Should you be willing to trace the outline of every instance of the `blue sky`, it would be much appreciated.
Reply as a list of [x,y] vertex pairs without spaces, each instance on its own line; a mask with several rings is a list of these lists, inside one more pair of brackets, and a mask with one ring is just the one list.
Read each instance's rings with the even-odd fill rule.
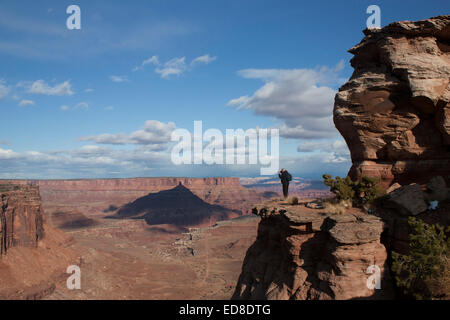
[[[5,0],[0,3],[0,109],[2,118],[0,129],[0,178],[81,178],[155,176],[258,176],[260,166],[188,166],[175,166],[170,161],[170,132],[175,128],[184,128],[193,131],[193,120],[203,120],[203,127],[220,129],[280,128],[281,165],[296,175],[316,179],[324,172],[345,175],[350,166],[348,150],[331,121],[334,91],[351,76],[350,54],[346,51],[362,39],[367,17],[366,8],[372,4],[380,5],[382,26],[398,20],[418,20],[449,13],[448,1],[370,1],[357,0],[337,1],[169,1],[99,1],[37,1]],[[68,30],[66,26],[66,7],[76,3],[81,9],[82,30]]]

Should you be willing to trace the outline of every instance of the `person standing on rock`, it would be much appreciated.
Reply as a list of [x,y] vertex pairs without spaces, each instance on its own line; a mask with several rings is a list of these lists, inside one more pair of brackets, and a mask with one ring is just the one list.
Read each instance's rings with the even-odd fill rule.
[[287,199],[288,196],[289,182],[292,181],[292,177],[290,173],[287,170],[283,168],[278,173],[278,175],[281,181],[283,188],[283,193],[284,199]]

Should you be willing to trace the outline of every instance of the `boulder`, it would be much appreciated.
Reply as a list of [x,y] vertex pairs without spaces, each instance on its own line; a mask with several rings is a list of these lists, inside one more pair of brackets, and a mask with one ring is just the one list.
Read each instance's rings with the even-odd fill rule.
[[399,183],[395,183],[389,187],[386,191],[386,194],[389,194],[398,189],[402,187],[401,186]]
[[417,215],[427,210],[428,206],[426,201],[422,190],[420,185],[416,184],[410,184],[397,189],[390,194],[388,199],[386,203],[386,207],[398,210],[400,214],[407,215]]
[[425,194],[425,197],[428,202],[435,201],[443,201],[447,199],[449,195],[446,183],[443,177],[439,176],[435,177],[433,177],[428,183],[426,186],[427,190]]
[[305,204],[306,207],[312,209],[322,209],[324,208],[323,203],[322,201],[318,200],[310,202],[309,202]]

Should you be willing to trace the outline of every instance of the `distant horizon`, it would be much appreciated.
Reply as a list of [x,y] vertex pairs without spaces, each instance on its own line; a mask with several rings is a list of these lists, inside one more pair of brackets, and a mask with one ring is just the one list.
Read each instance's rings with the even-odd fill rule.
[[[234,176],[207,176],[203,177],[183,176],[157,176],[153,177],[149,176],[147,177],[141,176],[143,177],[131,177],[109,178],[66,178],[44,179],[29,179],[25,178],[21,179],[15,179],[11,178],[11,179],[0,178],[0,182],[5,181],[69,181],[92,180],[113,180],[136,179],[168,179],[166,178],[175,179],[214,179],[218,178],[241,179],[274,179],[278,177],[274,176],[263,176],[265,177],[257,176],[240,177]],[[315,181],[320,179],[309,178],[298,176],[293,176],[293,179],[302,179],[307,181],[310,180]]]

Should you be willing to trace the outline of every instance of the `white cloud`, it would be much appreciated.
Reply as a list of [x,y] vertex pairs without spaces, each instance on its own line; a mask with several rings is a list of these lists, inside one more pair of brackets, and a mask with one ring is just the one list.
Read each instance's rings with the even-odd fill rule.
[[109,134],[107,133],[93,136],[81,137],[78,141],[91,141],[99,144],[122,145],[130,144],[141,145],[161,145],[161,148],[166,148],[168,143],[171,139],[171,132],[176,129],[175,123],[171,122],[165,123],[154,120],[148,120],[142,130],[135,131],[128,135],[123,133],[113,134]]
[[308,141],[299,145],[296,151],[303,153],[309,153],[314,152],[320,154],[322,158],[320,162],[327,163],[350,163],[350,153],[347,145],[344,140],[340,139],[341,140],[327,141]]
[[21,107],[24,107],[36,104],[33,102],[35,101],[29,100],[21,100],[18,105]]
[[128,82],[129,82],[129,80],[127,76],[122,76],[112,75],[111,77],[110,75],[110,80],[117,83]]
[[10,90],[10,89],[7,85],[6,87],[6,82],[4,80],[0,79],[0,99],[2,99],[6,97],[9,94]]
[[84,90],[86,93],[89,93],[94,91],[94,89],[90,88],[88,88]]
[[297,149],[298,152],[311,152],[316,151],[331,152],[335,152],[341,155],[350,155],[348,147],[344,140],[340,139],[341,140],[327,141],[307,141],[299,145]]
[[143,67],[149,64],[156,65],[156,66],[160,65],[159,59],[158,56],[153,56],[143,61],[140,66],[135,67],[133,70],[133,71],[137,71],[143,69]]
[[4,149],[0,148],[0,160],[7,160],[15,158],[19,155],[18,154],[12,150],[8,149]]
[[71,109],[82,109],[86,110],[89,109],[89,104],[86,102],[81,102],[77,104],[72,108],[70,106],[66,105],[62,105],[60,108],[61,110],[66,111],[70,110]]
[[112,111],[115,109],[114,106],[109,106],[105,108],[105,110]]
[[158,74],[164,79],[168,79],[172,76],[178,76],[192,69],[195,65],[202,64],[208,64],[217,59],[217,57],[213,57],[208,54],[206,54],[192,60],[190,64],[190,68],[188,68],[185,57],[176,57],[171,59],[164,63],[160,62],[158,56],[153,56],[143,61],[140,66],[135,67],[133,70],[134,71],[142,70],[146,65],[152,65],[155,67],[154,71]]
[[[28,91],[28,92],[36,94],[40,94],[54,96],[69,96],[74,94],[74,93],[71,88],[71,84],[70,81],[66,81],[62,83],[56,85],[52,87],[43,80],[37,80],[29,86]],[[22,84],[18,84],[19,86]]]
[[162,78],[166,79],[170,77],[172,75],[180,75],[187,70],[185,61],[185,57],[180,57],[182,58],[174,58],[168,61],[162,66],[155,69],[155,72],[161,75]]
[[76,106],[75,104],[75,109],[88,109],[89,107],[88,103],[86,102],[82,102],[78,103]]
[[208,54],[204,54],[206,55],[200,56],[192,60],[191,64],[192,66],[198,64],[208,64],[216,60],[218,58],[214,56],[213,57]]
[[28,151],[19,153],[8,149],[0,149],[0,159],[2,163],[0,167],[0,178],[13,179],[35,179],[78,178],[101,178],[108,177],[113,172],[120,175],[120,177],[146,175],[153,170],[156,174],[162,168],[170,166],[170,154],[137,147],[133,150],[128,150],[126,153],[121,150],[116,150],[101,146],[86,145],[78,149],[72,150],[64,150],[49,152]]
[[337,136],[338,132],[335,128],[332,119],[332,113],[334,102],[335,90],[324,84],[334,83],[338,80],[337,71],[341,69],[341,62],[336,68],[323,67],[319,69],[247,69],[237,72],[242,77],[248,79],[256,79],[264,81],[264,85],[250,96],[246,95],[229,101],[228,105],[240,109],[250,109],[257,115],[268,116],[281,121],[280,128],[280,135],[285,138],[302,139],[300,138],[318,139]]
[[142,66],[144,66],[148,64],[160,65],[158,64],[160,64],[158,56],[152,56],[152,57],[147,59],[142,62]]

